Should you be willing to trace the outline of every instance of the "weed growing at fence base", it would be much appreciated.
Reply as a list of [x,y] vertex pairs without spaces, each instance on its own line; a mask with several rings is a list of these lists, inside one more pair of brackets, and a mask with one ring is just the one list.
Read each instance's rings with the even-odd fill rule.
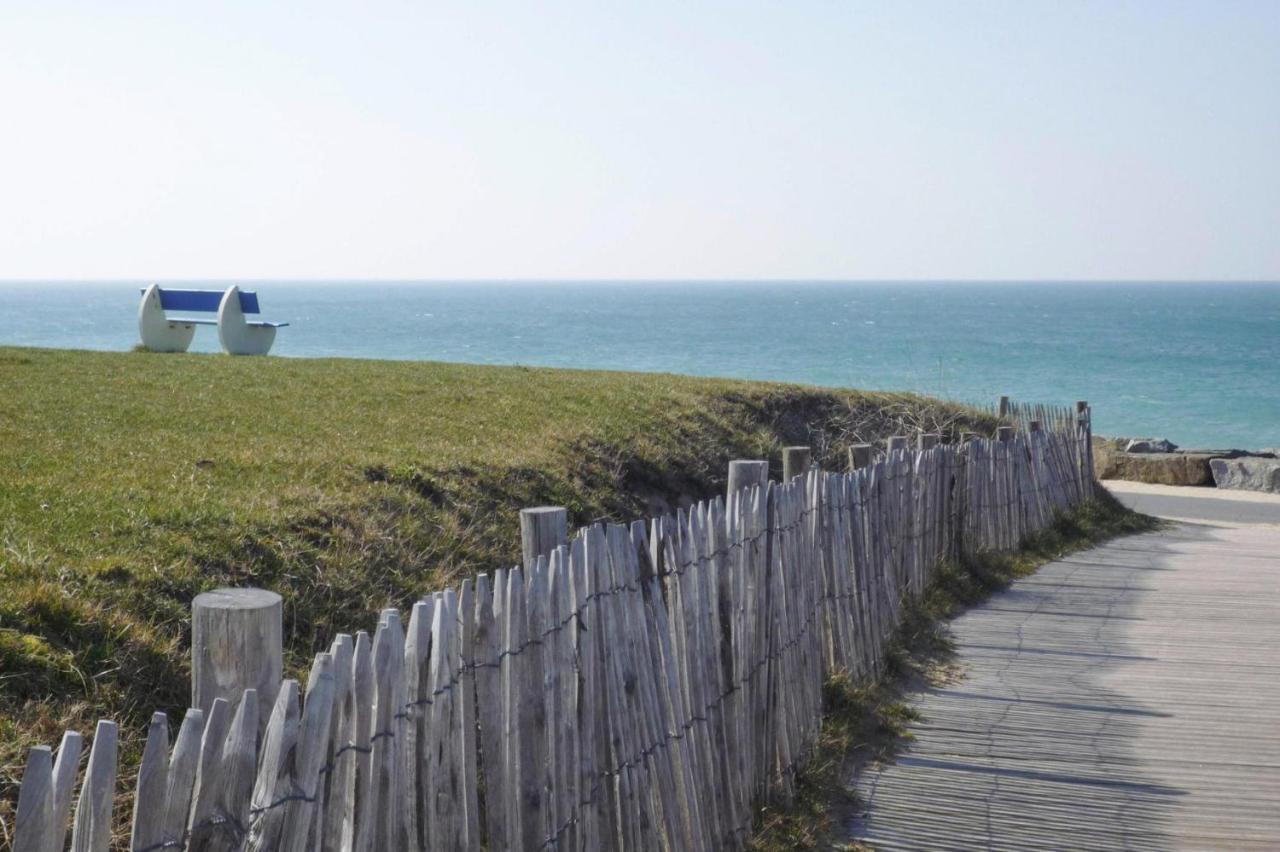
[[[824,691],[824,722],[816,751],[799,778],[796,800],[790,807],[763,809],[751,848],[760,852],[829,848],[833,823],[858,806],[846,781],[852,772],[866,763],[891,759],[908,735],[908,724],[919,717],[904,698],[908,692],[923,685],[945,683],[956,675],[949,665],[953,650],[946,628],[946,621],[1055,559],[1118,536],[1155,530],[1161,522],[1127,509],[1102,488],[1097,488],[1094,499],[1059,517],[1053,525],[1028,538],[1017,553],[986,553],[942,568],[920,602],[907,606],[886,655],[884,674],[874,682],[856,683],[844,674],[829,679]],[[854,852],[858,845],[839,847]]]

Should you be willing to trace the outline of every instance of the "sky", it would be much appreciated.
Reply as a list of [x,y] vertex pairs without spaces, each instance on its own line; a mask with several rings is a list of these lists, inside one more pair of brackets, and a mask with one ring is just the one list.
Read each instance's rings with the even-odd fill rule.
[[1173,280],[1280,279],[1280,2],[803,2],[403,2],[0,2],[0,279],[119,278],[325,278],[1168,279]]

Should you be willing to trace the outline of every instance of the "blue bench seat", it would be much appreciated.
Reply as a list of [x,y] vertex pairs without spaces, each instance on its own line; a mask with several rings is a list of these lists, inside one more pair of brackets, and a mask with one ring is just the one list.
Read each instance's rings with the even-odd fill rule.
[[[159,293],[161,309],[168,310],[203,311],[216,313],[225,291],[205,290],[169,290],[161,289]],[[260,312],[257,294],[251,291],[239,291],[239,299],[242,312],[246,314],[256,314]],[[169,322],[199,325],[218,325],[217,318],[167,317]],[[289,326],[289,322],[278,322],[255,320],[246,322],[248,326],[277,328]],[[145,294],[146,289],[139,291]]]
[[[205,325],[216,326],[218,323],[216,319],[209,319],[189,317],[167,317],[167,320],[172,323],[180,323],[198,325]],[[268,327],[275,328],[286,327],[290,324],[286,322],[260,321],[247,321],[246,324],[252,327]]]

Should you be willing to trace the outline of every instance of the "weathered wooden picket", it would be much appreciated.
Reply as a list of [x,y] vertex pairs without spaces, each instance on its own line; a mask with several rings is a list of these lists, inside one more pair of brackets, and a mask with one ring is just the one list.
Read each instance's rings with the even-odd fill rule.
[[1034,421],[1040,423],[1045,428],[1051,430],[1071,429],[1080,415],[1079,406],[1073,408],[1069,406],[1012,400],[1007,396],[1001,396],[995,405],[979,406],[992,414],[1027,429],[1028,424]]
[[[964,552],[1009,548],[1091,494],[1088,410],[1082,405],[1079,418],[993,440],[894,450],[845,475],[812,468],[788,482],[755,484],[648,523],[592,525],[549,552],[527,552],[524,565],[471,579],[414,604],[406,626],[397,610],[384,610],[374,633],[340,634],[314,662],[305,690],[285,679],[271,706],[259,706],[257,690],[187,713],[172,745],[164,713],[152,718],[139,773],[129,848],[137,850],[453,850],[457,849],[704,850],[742,847],[761,802],[788,798],[819,734],[823,680],[836,671],[873,676],[906,602],[922,593],[941,563]],[[31,750],[22,783],[14,839],[16,852],[61,852],[69,837],[76,852],[108,849],[116,777],[116,727],[100,721],[72,815],[82,738],[68,731],[55,755],[47,746]]]

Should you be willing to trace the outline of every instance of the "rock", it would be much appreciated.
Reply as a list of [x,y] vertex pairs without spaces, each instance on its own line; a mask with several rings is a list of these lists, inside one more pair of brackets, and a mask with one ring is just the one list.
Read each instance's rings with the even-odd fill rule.
[[1214,482],[1219,488],[1257,491],[1280,494],[1280,460],[1254,457],[1244,457],[1235,459],[1215,459],[1210,462]]
[[1092,439],[1092,451],[1096,478],[1103,478],[1103,472],[1110,469],[1112,456],[1119,452],[1123,452],[1123,448],[1127,445],[1128,439],[1115,439],[1095,435]]
[[1216,458],[1232,459],[1251,455],[1255,455],[1249,451],[1237,449],[1224,449],[1190,448],[1186,449],[1180,448],[1175,451],[1180,454],[1189,454],[1206,455]]
[[1207,455],[1212,458],[1233,459],[1248,457],[1269,459],[1277,457],[1277,451],[1268,449],[1256,451],[1239,449],[1184,449],[1180,448],[1174,452],[1192,454]]
[[1095,473],[1099,479],[1117,479],[1156,484],[1190,486],[1211,486],[1215,483],[1210,465],[1212,456],[1207,455],[1184,453],[1145,453],[1111,452],[1094,448]]
[[1126,453],[1171,453],[1177,450],[1177,446],[1165,439],[1149,438],[1147,439],[1136,439],[1129,442],[1125,449]]

